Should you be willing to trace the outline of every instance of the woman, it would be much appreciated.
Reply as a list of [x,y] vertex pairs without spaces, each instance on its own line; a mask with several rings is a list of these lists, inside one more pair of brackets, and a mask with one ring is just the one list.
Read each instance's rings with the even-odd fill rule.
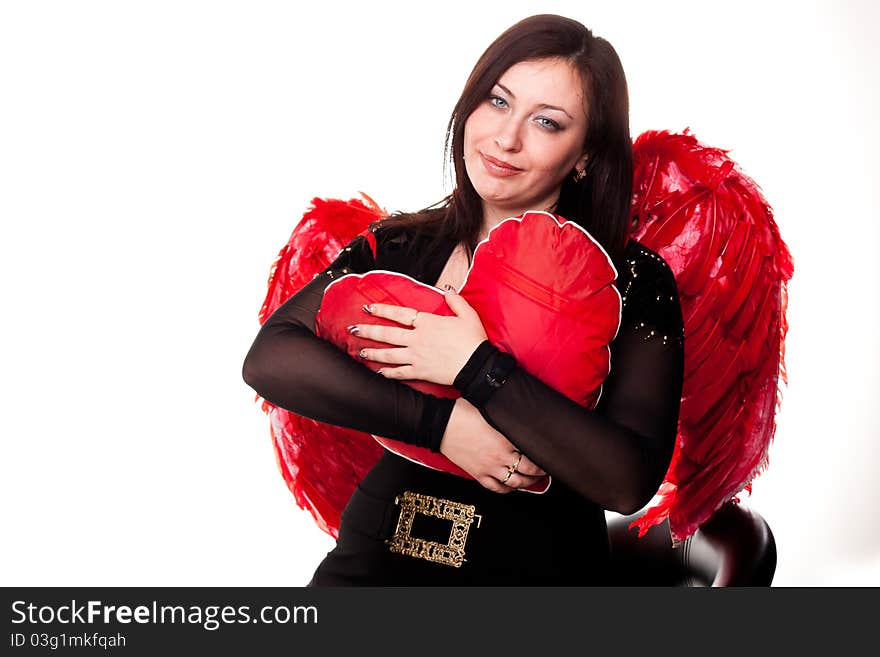
[[[609,552],[604,509],[629,514],[649,503],[667,471],[674,445],[683,377],[683,326],[673,274],[661,257],[629,239],[632,156],[625,77],[614,48],[576,21],[545,14],[523,20],[504,32],[479,59],[454,109],[446,135],[456,176],[456,188],[439,206],[388,218],[370,226],[376,249],[361,235],[322,273],[286,302],[264,323],[244,362],[243,379],[270,403],[317,420],[432,448],[472,475],[473,480],[429,469],[386,451],[356,489],[342,515],[337,545],[318,566],[310,585],[604,585]],[[479,316],[455,291],[446,292],[455,317],[443,317],[398,306],[374,304],[351,331],[396,346],[362,351],[361,358],[388,364],[381,377],[314,334],[315,318],[326,285],[343,274],[380,269],[398,271],[435,287],[459,289],[477,244],[497,222],[529,210],[547,210],[582,225],[615,261],[623,307],[621,328],[611,346],[612,367],[597,408],[591,411],[575,403],[524,370],[487,340]],[[421,393],[401,382],[409,378],[456,386],[463,394],[455,401]],[[554,483],[543,495],[519,491],[548,473]],[[399,323],[401,327],[370,325],[370,313]]]

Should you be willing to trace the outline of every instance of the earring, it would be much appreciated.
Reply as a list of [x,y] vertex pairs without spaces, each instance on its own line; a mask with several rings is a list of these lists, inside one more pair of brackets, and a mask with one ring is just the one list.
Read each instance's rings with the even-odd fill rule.
[[576,169],[574,174],[573,179],[576,182],[580,182],[586,175],[585,169],[581,170]]

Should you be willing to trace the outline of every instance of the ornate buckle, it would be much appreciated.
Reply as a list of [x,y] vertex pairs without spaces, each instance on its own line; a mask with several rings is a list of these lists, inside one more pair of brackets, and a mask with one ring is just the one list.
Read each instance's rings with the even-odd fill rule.
[[[395,502],[401,509],[395,532],[385,543],[389,546],[390,551],[454,567],[460,567],[465,560],[464,549],[470,527],[475,517],[479,528],[481,515],[475,514],[475,506],[457,502],[424,494],[405,491],[402,495],[395,497]],[[410,533],[416,513],[452,521],[452,526],[447,544],[411,536]]]

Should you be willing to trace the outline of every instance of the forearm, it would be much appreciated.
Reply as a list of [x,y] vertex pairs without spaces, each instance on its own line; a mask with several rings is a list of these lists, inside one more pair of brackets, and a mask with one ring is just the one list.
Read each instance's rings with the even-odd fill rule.
[[539,466],[574,490],[603,508],[622,513],[631,513],[644,505],[659,485],[668,463],[665,455],[645,447],[649,444],[645,437],[573,402],[524,370],[518,368],[511,373],[506,382],[480,409],[485,419]]
[[314,317],[327,281],[319,277],[273,312],[262,326],[243,363],[242,374],[245,381],[264,399],[277,406],[318,421],[438,450],[454,401],[419,392],[405,384],[380,376],[336,346],[316,336],[314,332]]
[[468,385],[457,379],[457,387],[467,388],[486,421],[526,454],[532,461],[576,491],[607,509],[624,513],[634,512],[648,502],[661,483],[670,461],[676,433],[681,386],[681,354],[653,346],[635,344],[618,351],[619,361],[637,364],[640,357],[653,374],[643,378],[656,380],[653,388],[633,393],[628,382],[607,381],[602,400],[595,411],[584,408],[518,366],[509,371],[502,386],[491,390],[480,384],[499,357],[494,349],[480,367],[470,367],[472,377]]
[[404,384],[378,376],[364,365],[354,360],[335,346],[318,338],[305,329],[291,327],[265,334],[255,342],[244,363],[243,378],[262,397],[276,406],[322,422],[425,446],[438,444],[455,401],[421,393]]

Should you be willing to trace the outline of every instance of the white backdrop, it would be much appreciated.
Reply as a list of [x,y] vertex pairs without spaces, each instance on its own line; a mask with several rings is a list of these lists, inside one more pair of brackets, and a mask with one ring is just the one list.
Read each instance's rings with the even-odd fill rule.
[[691,128],[699,140],[725,149],[762,186],[796,262],[790,290],[787,387],[768,471],[756,480],[750,503],[770,521],[778,544],[777,585],[880,585],[878,374],[877,175],[877,51],[869,43],[879,12],[872,2],[588,2],[302,3],[292,2],[7,2],[0,5],[0,211],[2,218],[2,424],[2,585],[303,585],[333,543],[295,503],[276,468],[266,420],[239,371],[258,328],[257,315],[272,261],[313,196],[353,197],[362,189],[390,210],[419,209],[448,193],[442,175],[443,133],[454,102],[479,54],[509,25],[533,13],[558,13],[578,19],[614,44],[624,64],[630,88],[632,131]]

